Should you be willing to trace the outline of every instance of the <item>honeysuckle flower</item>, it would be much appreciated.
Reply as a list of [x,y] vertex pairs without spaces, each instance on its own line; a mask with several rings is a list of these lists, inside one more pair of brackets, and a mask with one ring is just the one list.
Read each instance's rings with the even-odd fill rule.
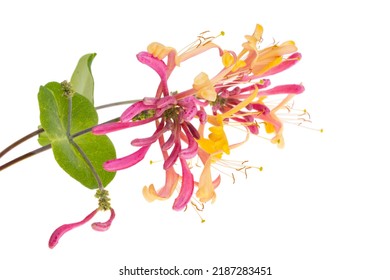
[[220,174],[213,180],[211,173],[211,166],[221,161],[224,154],[229,155],[231,150],[243,145],[249,138],[249,129],[244,140],[240,142],[232,144],[229,144],[226,133],[225,134],[223,123],[216,126],[212,126],[207,129],[211,132],[207,137],[203,137],[205,125],[201,125],[199,130],[201,136],[198,142],[199,146],[198,155],[204,166],[198,182],[197,184],[198,188],[196,195],[200,202],[204,203],[210,200],[215,201],[216,197],[215,190],[219,185],[221,181]]
[[[48,244],[49,248],[53,249],[58,243],[61,238],[65,233],[82,225],[83,225],[92,219],[96,214],[99,210],[99,208],[97,208],[85,217],[82,221],[74,223],[69,224],[65,224],[57,228],[52,234],[49,240]],[[110,216],[109,220],[103,223],[101,222],[96,222],[91,225],[94,230],[99,231],[104,231],[108,230],[111,225],[112,222],[115,217],[115,212],[113,208],[110,208],[111,215]]]
[[[147,123],[158,119],[159,123],[154,133],[150,137],[142,138],[138,138],[131,141],[132,146],[141,147],[135,152],[122,158],[115,159],[108,161],[104,164],[104,168],[109,171],[115,171],[131,167],[143,159],[151,146],[160,139],[161,140],[160,149],[166,154],[163,166],[165,170],[171,169],[178,158],[182,166],[182,179],[181,190],[177,199],[174,204],[173,208],[177,210],[183,209],[183,202],[188,203],[187,197],[190,192],[192,196],[193,186],[193,182],[192,175],[189,171],[185,160],[193,158],[197,153],[198,145],[195,139],[199,138],[198,133],[190,121],[193,119],[197,112],[196,102],[190,97],[178,101],[170,95],[162,98],[148,98],[134,104],[122,114],[121,121],[115,124],[109,124],[99,127],[94,130],[94,134],[103,134],[126,127],[124,124],[128,124],[127,127],[136,126],[138,122]],[[136,120],[138,115],[147,110],[151,116],[143,120]],[[165,132],[171,132],[166,142],[163,138]],[[185,140],[187,146],[183,148],[182,144]],[[169,156],[166,152],[171,149]]]
[[[262,77],[269,76],[285,70],[296,64],[301,58],[301,54],[296,52],[297,50],[294,41],[288,41],[280,45],[275,45],[259,50],[258,45],[262,40],[263,27],[257,24],[254,33],[250,36],[246,36],[247,42],[243,44],[243,50],[237,55],[231,51],[224,51],[222,55],[222,62],[225,68],[213,79],[215,92],[213,96],[214,100],[211,102],[212,108],[212,112],[215,117],[209,117],[208,121],[214,125],[223,121],[233,120],[240,123],[248,128],[252,134],[258,134],[259,132],[257,119],[265,124],[266,132],[276,134],[270,141],[282,147],[284,143],[282,133],[283,123],[277,116],[277,111],[288,103],[292,99],[294,95],[302,93],[304,89],[303,85],[295,84],[282,85],[269,89],[270,83],[270,79],[262,79]],[[278,105],[271,109],[266,106],[263,101],[265,97],[278,94],[288,94]],[[203,77],[203,88],[211,93],[209,80]],[[257,96],[253,93],[257,89]],[[222,73],[226,74],[223,76],[219,75]]]
[[[278,143],[281,147],[283,144],[282,129],[283,125],[282,121],[277,116],[277,111],[283,107],[288,101],[292,99],[294,95],[302,93],[304,89],[302,85],[292,84],[288,85],[282,85],[269,89],[259,90],[256,97],[258,98],[249,102],[241,103],[254,95],[247,92],[253,89],[256,86],[249,86],[244,88],[236,87],[232,89],[227,89],[223,88],[218,94],[216,101],[212,105],[212,110],[214,115],[218,115],[218,113],[223,113],[218,118],[227,118],[241,123],[249,129],[252,134],[259,134],[259,129],[258,120],[265,123],[266,130],[268,133],[275,132],[275,136],[271,141],[274,143]],[[287,97],[281,101],[278,105],[271,109],[264,103],[265,97],[278,94],[287,94]],[[259,84],[260,88],[265,88],[270,84],[269,80],[262,80]],[[242,109],[237,110],[238,107],[242,107]],[[244,104],[245,106],[240,106],[240,104]]]
[[[302,57],[293,41],[289,41],[263,46],[263,27],[257,24],[253,34],[246,36],[240,52],[225,50],[212,41],[219,36],[208,36],[207,32],[200,33],[196,41],[180,51],[157,42],[150,43],[145,50],[137,54],[138,61],[154,70],[160,79],[156,92],[138,101],[121,102],[108,104],[94,108],[99,109],[125,103],[134,103],[124,111],[116,122],[109,122],[92,128],[92,133],[100,135],[149,124],[155,129],[146,136],[132,138],[130,142],[133,151],[124,156],[110,159],[102,164],[106,171],[116,171],[132,167],[144,159],[153,144],[160,148],[165,176],[165,181],[160,188],[156,189],[153,183],[143,188],[143,195],[147,201],[165,200],[177,193],[172,206],[173,210],[185,210],[191,205],[198,213],[203,210],[205,203],[216,200],[217,195],[215,190],[221,185],[221,174],[230,175],[235,183],[234,171],[240,172],[247,176],[247,170],[254,167],[262,172],[262,167],[250,166],[247,160],[238,161],[229,159],[232,150],[246,143],[250,136],[260,134],[262,128],[272,136],[264,137],[281,148],[284,144],[283,130],[286,123],[294,123],[298,125],[310,120],[310,115],[304,110],[293,108],[292,99],[305,90],[302,84],[287,84],[271,85],[270,77],[290,68],[300,61]],[[96,165],[108,154],[115,155],[115,148],[104,137],[90,145],[84,141],[82,145],[72,139],[89,133],[91,129],[83,126],[81,121],[85,121],[85,125],[97,122],[96,114],[90,101],[93,94],[90,87],[78,97],[70,85],[80,88],[84,83],[91,84],[90,63],[96,54],[89,54],[79,61],[71,82],[49,83],[41,88],[38,95],[41,112],[41,128],[15,142],[0,153],[0,157],[30,137],[39,134],[42,147],[34,150],[32,154],[37,154],[52,147],[56,158],[62,168],[88,188],[97,187],[98,208],[94,210],[81,221],[62,225],[53,232],[49,240],[49,248],[54,248],[65,233],[87,223],[100,211],[110,210],[110,218],[104,222],[95,222],[91,224],[92,229],[101,232],[109,229],[115,217],[115,211],[111,206],[108,192],[105,188],[112,179],[114,174],[108,174]],[[220,68],[217,74],[203,71],[192,73],[193,81],[185,90],[171,91],[168,81],[174,70],[191,59],[210,50],[216,51]],[[239,142],[230,137],[229,131],[232,127],[245,132],[245,138]],[[54,149],[54,141],[63,134],[70,141]],[[0,166],[1,170],[29,156],[31,152]],[[78,154],[77,158],[73,153],[57,157],[61,147],[65,149],[70,148]],[[92,112],[90,120],[85,114],[74,114],[76,107],[87,114]],[[96,145],[105,149],[106,153],[101,155],[95,152]],[[68,124],[57,131],[59,122]],[[66,99],[58,99],[61,91]],[[55,98],[59,106],[54,106],[52,98]],[[91,183],[91,174],[97,185]],[[84,168],[74,168],[76,164]],[[223,168],[230,168],[227,173]]]
[[[158,141],[164,157],[164,161],[163,168],[167,171],[167,175],[171,175],[173,171],[169,172],[178,159],[182,167],[181,185],[179,194],[173,205],[173,209],[180,210],[184,208],[192,196],[194,185],[193,176],[187,166],[186,160],[193,158],[197,155],[198,145],[195,139],[199,139],[199,134],[197,130],[191,122],[194,117],[198,115],[198,102],[194,96],[190,96],[177,100],[174,96],[168,95],[167,74],[167,66],[163,61],[146,52],[140,52],[137,57],[143,63],[149,66],[157,72],[161,79],[162,98],[158,92],[155,98],[145,98],[141,101],[135,103],[125,110],[121,116],[119,122],[102,125],[93,129],[94,134],[104,134],[122,129],[145,124],[150,122],[155,121],[157,125],[155,132],[151,136],[144,138],[138,138],[131,141],[132,146],[140,147],[136,152],[124,157],[107,161],[104,165],[104,168],[109,171],[115,171],[131,167],[141,161],[145,156],[151,145]],[[175,180],[166,180],[173,185],[166,186],[171,189],[176,185]],[[164,136],[165,132],[170,132],[170,136],[165,141]],[[156,45],[155,50],[161,47]],[[182,143],[187,144],[184,148]]]
[[[242,73],[246,72],[251,73],[256,76],[257,75],[265,74],[273,68],[281,64],[284,60],[283,56],[287,54],[291,54],[296,52],[297,48],[293,41],[289,41],[285,42],[280,45],[275,44],[275,45],[268,47],[264,49],[258,49],[258,44],[262,42],[263,27],[257,23],[254,33],[251,35],[244,36],[248,40],[242,45],[243,49],[237,57],[237,61],[235,66],[232,70],[232,72],[236,72],[238,70]],[[226,63],[230,62],[232,61],[225,58]],[[286,70],[288,66],[285,63],[284,67]],[[226,64],[225,64],[225,66],[231,66]],[[229,55],[226,52],[225,55]],[[292,57],[288,58],[292,60]]]
[[[163,166],[166,176],[165,183],[162,188],[156,190],[153,183],[143,189],[144,196],[148,201],[168,199],[176,189],[179,193],[173,204],[173,209],[178,210],[184,209],[193,195],[196,186],[196,197],[202,203],[215,199],[215,188],[220,184],[220,175],[213,179],[211,173],[211,166],[222,159],[223,154],[229,155],[231,149],[241,145],[249,138],[249,133],[259,134],[259,123],[263,123],[267,133],[274,133],[271,141],[283,147],[283,122],[277,114],[295,95],[303,92],[304,88],[301,84],[291,84],[281,85],[270,88],[270,80],[264,77],[276,74],[289,68],[297,63],[302,58],[293,40],[260,49],[259,45],[262,41],[263,27],[257,24],[254,33],[245,37],[247,41],[242,45],[244,49],[237,55],[234,51],[224,50],[211,41],[215,37],[207,37],[202,33],[196,42],[192,44],[183,51],[177,52],[174,48],[155,42],[149,45],[146,52],[141,52],[136,56],[140,62],[150,67],[157,73],[161,80],[154,97],[149,97],[135,103],[125,110],[117,123],[103,124],[93,129],[94,134],[104,134],[153,122],[156,128],[153,134],[147,137],[133,139],[130,144],[139,149],[125,157],[109,160],[103,165],[107,171],[115,171],[128,168],[143,160],[151,146],[158,141],[164,160]],[[168,79],[175,68],[191,58],[211,49],[217,49],[222,60],[222,70],[210,78],[206,72],[196,74],[191,88],[183,91],[173,93],[169,92]],[[246,140],[241,143],[230,144],[223,126],[234,123],[241,124],[247,131]],[[195,180],[187,162],[197,156],[202,160],[203,168],[199,180]],[[267,100],[270,96],[284,94],[285,98],[277,104],[269,105]],[[206,126],[211,133],[205,137],[203,132]],[[181,167],[180,171],[175,170],[174,166],[177,161]],[[199,123],[198,129],[193,123],[196,118]],[[210,106],[212,112],[208,112]]]

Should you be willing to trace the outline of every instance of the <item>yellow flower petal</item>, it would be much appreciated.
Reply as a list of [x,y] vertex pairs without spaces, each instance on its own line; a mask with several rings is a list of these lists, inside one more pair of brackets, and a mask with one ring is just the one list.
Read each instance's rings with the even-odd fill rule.
[[234,57],[233,56],[230,52],[224,51],[224,54],[222,56],[222,62],[225,68],[230,67],[234,61]]
[[155,57],[161,60],[163,59],[171,53],[172,51],[176,53],[176,51],[174,48],[170,47],[166,47],[166,46],[162,44],[157,42],[152,42],[154,43],[149,44],[147,48],[147,51]]
[[211,168],[210,170],[212,159],[211,161],[211,156],[206,162],[204,165],[204,168],[200,176],[198,187],[199,188],[197,192],[196,193],[197,198],[198,196],[199,201],[204,203],[210,200],[215,200],[216,195],[215,193],[211,175]]
[[152,183],[149,187],[145,186],[143,188],[142,192],[145,199],[149,202],[151,202],[157,199],[158,197],[158,196],[153,184]]
[[203,72],[202,72],[194,78],[193,88],[197,91],[196,94],[197,97],[202,98],[209,101],[215,101],[217,97],[217,94],[207,74]]
[[241,68],[246,66],[246,62],[243,60],[238,60],[236,64],[234,66],[231,71],[234,72]]
[[268,133],[274,133],[275,131],[275,127],[270,123],[266,122],[264,123],[265,125],[265,131]]

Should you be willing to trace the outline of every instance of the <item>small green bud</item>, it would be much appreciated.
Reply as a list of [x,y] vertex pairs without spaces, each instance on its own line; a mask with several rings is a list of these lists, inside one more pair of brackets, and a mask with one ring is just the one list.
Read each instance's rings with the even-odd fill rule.
[[61,82],[61,86],[64,93],[63,93],[65,97],[71,98],[74,94],[74,92],[71,85],[68,81],[64,80],[65,81]]

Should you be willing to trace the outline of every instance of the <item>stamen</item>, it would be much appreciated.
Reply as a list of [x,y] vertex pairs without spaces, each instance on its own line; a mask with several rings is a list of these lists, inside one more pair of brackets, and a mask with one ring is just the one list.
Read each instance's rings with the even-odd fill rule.
[[150,165],[157,163],[163,162],[163,160],[151,160],[149,161]]
[[201,208],[196,204],[192,201],[191,200],[191,204],[195,207],[197,211],[203,211],[204,209],[204,203],[199,203],[201,204]]
[[198,212],[203,211],[204,207],[204,205],[205,204],[201,203],[202,204],[202,208],[199,208],[196,204],[191,201],[191,205],[194,210],[198,216],[201,220],[201,223],[204,223],[205,222],[205,218],[204,220],[203,218],[200,214],[200,213]]

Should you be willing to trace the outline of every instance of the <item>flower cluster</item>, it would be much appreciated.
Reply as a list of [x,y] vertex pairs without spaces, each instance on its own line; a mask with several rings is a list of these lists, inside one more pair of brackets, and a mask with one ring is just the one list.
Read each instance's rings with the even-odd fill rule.
[[[131,106],[123,112],[118,122],[100,125],[92,130],[95,135],[104,134],[153,122],[156,128],[153,134],[145,138],[132,139],[131,144],[139,149],[135,152],[124,157],[111,160],[105,163],[104,168],[110,171],[115,171],[131,167],[141,161],[145,156],[151,145],[157,142],[161,150],[164,161],[163,167],[166,173],[165,185],[157,191],[153,184],[143,190],[144,196],[150,201],[157,199],[168,199],[177,188],[179,192],[173,204],[173,210],[183,210],[191,200],[196,188],[196,197],[202,203],[215,199],[215,189],[220,183],[220,177],[212,178],[210,167],[212,163],[221,158],[223,154],[229,154],[231,149],[242,143],[230,144],[224,130],[224,125],[234,123],[241,125],[248,133],[259,134],[259,123],[263,123],[267,132],[274,134],[271,142],[283,147],[283,124],[276,113],[287,104],[295,95],[304,92],[304,87],[299,84],[280,85],[270,88],[271,83],[268,77],[288,69],[299,61],[301,56],[292,40],[264,48],[258,48],[262,40],[263,27],[257,24],[254,33],[245,37],[247,41],[243,44],[243,48],[239,54],[229,50],[224,50],[213,42],[211,37],[200,36],[197,44],[191,46],[179,54],[174,48],[165,46],[159,43],[151,43],[147,48],[147,52],[142,52],[137,55],[139,61],[153,69],[159,76],[161,81],[154,97],[147,97]],[[192,87],[182,92],[170,92],[168,84],[168,80],[174,69],[187,60],[211,49],[218,49],[221,66],[220,72],[210,79],[206,73],[202,72],[195,77]],[[195,157],[199,157],[203,164],[203,170],[198,180],[194,179],[188,162]],[[270,108],[265,101],[266,97],[277,94],[287,95],[276,105]],[[176,161],[181,164],[181,173],[174,168]],[[207,127],[210,132],[206,137],[204,132]]]
[[[183,51],[178,52],[173,48],[154,42],[147,47],[147,51],[140,52],[137,56],[139,61],[153,69],[160,78],[156,94],[134,103],[124,111],[117,122],[104,124],[94,127],[92,131],[95,135],[103,135],[125,129],[149,124],[155,127],[154,132],[143,138],[132,139],[131,144],[136,149],[133,153],[120,158],[112,159],[104,163],[104,169],[108,171],[116,171],[132,167],[144,159],[151,146],[155,144],[159,146],[164,161],[165,183],[161,188],[156,189],[153,184],[144,187],[143,195],[149,201],[170,199],[176,189],[178,194],[173,203],[173,210],[184,210],[193,199],[202,204],[216,199],[215,190],[221,182],[221,175],[212,176],[211,167],[230,151],[246,142],[251,134],[256,135],[260,133],[260,126],[264,127],[266,133],[272,134],[270,141],[280,147],[284,146],[283,131],[283,121],[277,114],[281,109],[288,108],[288,104],[295,95],[304,92],[304,87],[300,84],[285,84],[272,87],[269,77],[285,70],[296,64],[302,58],[293,40],[261,48],[263,29],[261,25],[256,25],[254,34],[245,36],[246,41],[242,45],[243,49],[239,53],[229,50],[225,50],[213,42],[214,37],[205,37],[204,33],[199,36],[197,40]],[[218,61],[222,69],[210,79],[207,73],[201,72],[195,76],[192,86],[183,91],[178,92],[169,90],[168,80],[173,71],[183,63],[192,58],[212,49],[217,50],[219,55]],[[71,229],[87,222],[100,210],[111,210],[111,217],[106,223],[95,223],[91,226],[98,231],[107,230],[116,214],[109,203],[107,194],[99,193],[100,206],[80,222],[61,226],[53,234],[49,242],[49,247],[53,248],[64,233]],[[246,133],[246,139],[237,143],[230,143],[224,128],[228,125],[240,126]],[[191,161],[196,158],[202,163],[199,178],[195,178],[191,168]],[[277,102],[268,103],[268,96],[283,95]]]

